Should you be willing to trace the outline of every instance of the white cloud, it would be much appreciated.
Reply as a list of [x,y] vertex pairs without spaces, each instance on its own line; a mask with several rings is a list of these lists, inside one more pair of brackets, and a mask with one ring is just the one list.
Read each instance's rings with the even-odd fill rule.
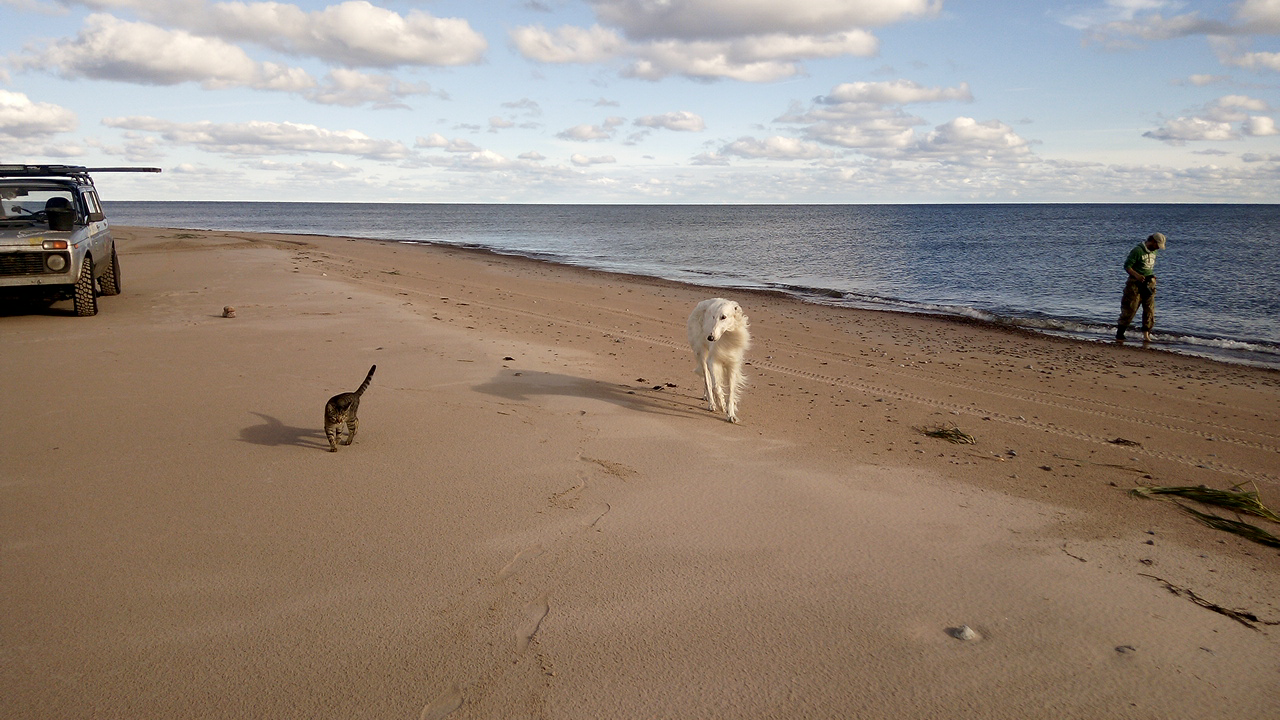
[[807,142],[792,138],[774,136],[761,140],[750,138],[742,138],[725,146],[717,157],[732,156],[755,159],[794,160],[805,160],[826,159],[834,157],[835,153],[815,143]]
[[1246,135],[1258,137],[1275,135],[1280,134],[1280,129],[1278,129],[1274,119],[1267,116],[1250,116],[1242,125],[1242,130]]
[[907,149],[904,155],[912,159],[928,159],[946,163],[973,165],[1002,165],[1036,161],[1030,151],[1029,142],[1020,136],[1009,126],[997,120],[982,122],[966,117],[958,117],[947,123],[938,126],[917,144]]
[[630,38],[705,39],[781,33],[799,35],[823,35],[836,30],[875,27],[934,14],[941,8],[941,0],[790,0],[786,3],[774,0],[590,0],[599,18],[606,23],[621,28]]
[[1197,117],[1180,117],[1169,121],[1156,130],[1145,132],[1143,136],[1165,142],[1172,145],[1182,145],[1191,141],[1219,141],[1239,139],[1239,135],[1235,132],[1229,122],[1220,122]]
[[339,154],[385,161],[402,159],[410,154],[409,148],[397,141],[377,140],[355,130],[334,131],[307,124],[254,121],[239,123],[192,122],[187,124],[148,117],[104,118],[103,124],[109,127],[158,134],[171,144],[193,146],[214,154],[227,155],[260,156],[305,153]]
[[329,72],[321,86],[303,94],[306,98],[316,103],[352,107],[368,104],[378,108],[407,108],[402,99],[414,95],[425,95],[431,92],[430,85],[404,83],[388,75],[372,74],[350,69],[335,68]]
[[627,44],[617,33],[597,25],[589,28],[566,26],[551,32],[540,26],[519,27],[512,30],[510,36],[518,50],[529,59],[545,63],[596,63],[610,60],[622,54]]
[[0,89],[0,136],[25,139],[40,139],[59,133],[75,130],[79,123],[74,112],[52,103],[34,102],[25,94]]
[[950,101],[971,102],[973,98],[968,83],[962,83],[955,88],[937,87],[926,87],[912,81],[900,79],[892,82],[857,82],[841,84],[819,100],[822,104],[835,105],[846,103],[888,105]]
[[77,38],[53,42],[36,55],[18,58],[17,65],[27,69],[47,69],[69,78],[84,78],[156,85],[172,85],[195,81],[207,88],[244,86],[262,89],[299,92],[315,86],[314,80],[303,70],[272,63],[254,61],[240,48],[222,41],[196,36],[184,31],[171,31],[147,23],[123,21],[109,15],[95,14],[88,17]]
[[634,121],[635,125],[645,127],[666,129],[675,131],[696,132],[705,130],[705,122],[702,117],[689,111],[678,111],[656,116],[645,116]]
[[1223,63],[1249,70],[1263,70],[1275,72],[1280,72],[1280,52],[1248,52],[1237,55],[1227,55],[1222,57]]
[[605,164],[612,164],[617,162],[613,156],[602,156],[590,157],[576,153],[571,156],[570,161],[576,166],[582,167]]
[[197,35],[234,42],[251,42],[289,54],[315,57],[328,62],[355,67],[452,66],[478,63],[487,51],[488,42],[463,19],[442,18],[414,9],[403,15],[363,0],[350,0],[308,12],[297,5],[275,2],[208,2],[204,0],[63,0],[63,2],[99,9],[131,9],[148,20],[180,28]]
[[603,124],[599,126],[584,124],[573,127],[558,133],[557,137],[561,139],[584,142],[596,140],[606,140],[612,138],[616,132],[616,128],[625,122],[621,117],[610,117],[605,120]]
[[1143,137],[1159,140],[1172,145],[1181,146],[1188,142],[1241,140],[1243,136],[1263,136],[1275,134],[1275,124],[1273,118],[1259,114],[1270,112],[1271,106],[1264,100],[1242,95],[1227,95],[1205,105],[1193,115],[1174,118],[1155,130],[1143,133]]
[[469,141],[460,138],[448,139],[436,132],[426,137],[420,137],[416,139],[414,147],[419,148],[440,149],[452,153],[472,153],[480,151],[480,148]]
[[509,32],[514,44],[526,58],[545,63],[603,63],[625,60],[622,76],[655,81],[675,74],[700,79],[732,79],[747,82],[769,82],[800,75],[805,60],[850,56],[869,57],[878,52],[878,41],[866,28],[928,16],[940,10],[942,0],[798,0],[786,3],[767,0],[593,0],[600,23],[588,28],[567,26],[551,31],[541,26],[520,27]]

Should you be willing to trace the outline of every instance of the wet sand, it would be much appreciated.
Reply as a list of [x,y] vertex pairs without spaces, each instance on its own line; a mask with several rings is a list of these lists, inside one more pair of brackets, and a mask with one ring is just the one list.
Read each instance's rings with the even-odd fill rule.
[[[0,462],[0,713],[1,717],[640,718],[1263,718],[1280,709],[1280,552],[1198,523],[1171,503],[1130,498],[1137,484],[1256,488],[1269,506],[1280,506],[1280,373],[1117,345],[1081,343],[937,318],[820,307],[765,293],[730,293],[469,251],[309,236],[118,228],[124,294],[101,299],[98,317],[71,318],[69,304],[0,316],[3,458]],[[695,302],[718,294],[738,300],[751,318],[750,379],[735,426],[706,411],[683,325]],[[330,454],[321,425],[325,399],[355,387],[376,362],[355,444]],[[958,446],[920,432],[955,425],[977,442]]]

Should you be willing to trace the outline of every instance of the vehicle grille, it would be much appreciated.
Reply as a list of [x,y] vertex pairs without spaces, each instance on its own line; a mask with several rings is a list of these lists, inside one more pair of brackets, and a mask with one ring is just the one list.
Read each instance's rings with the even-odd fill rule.
[[20,252],[18,253],[0,253],[0,276],[19,276],[43,274],[50,273],[45,264],[45,257],[44,253]]

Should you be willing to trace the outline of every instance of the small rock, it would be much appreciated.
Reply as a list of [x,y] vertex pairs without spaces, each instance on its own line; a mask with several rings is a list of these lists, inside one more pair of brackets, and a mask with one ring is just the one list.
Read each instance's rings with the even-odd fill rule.
[[956,628],[950,628],[949,633],[955,638],[964,641],[971,641],[979,639],[980,635],[967,625],[962,625]]
[[1123,645],[1115,647],[1115,652],[1122,654],[1127,654],[1136,652],[1136,648],[1130,645]]
[[230,306],[225,306],[222,313],[222,317],[227,318],[232,318],[236,317],[236,311],[234,307]]

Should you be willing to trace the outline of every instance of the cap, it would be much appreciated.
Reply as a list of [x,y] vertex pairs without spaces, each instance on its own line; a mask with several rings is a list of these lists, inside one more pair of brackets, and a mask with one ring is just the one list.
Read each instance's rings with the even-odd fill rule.
[[1158,232],[1148,236],[1148,241],[1153,241],[1157,244],[1157,249],[1164,249],[1166,245],[1166,238],[1164,234]]

